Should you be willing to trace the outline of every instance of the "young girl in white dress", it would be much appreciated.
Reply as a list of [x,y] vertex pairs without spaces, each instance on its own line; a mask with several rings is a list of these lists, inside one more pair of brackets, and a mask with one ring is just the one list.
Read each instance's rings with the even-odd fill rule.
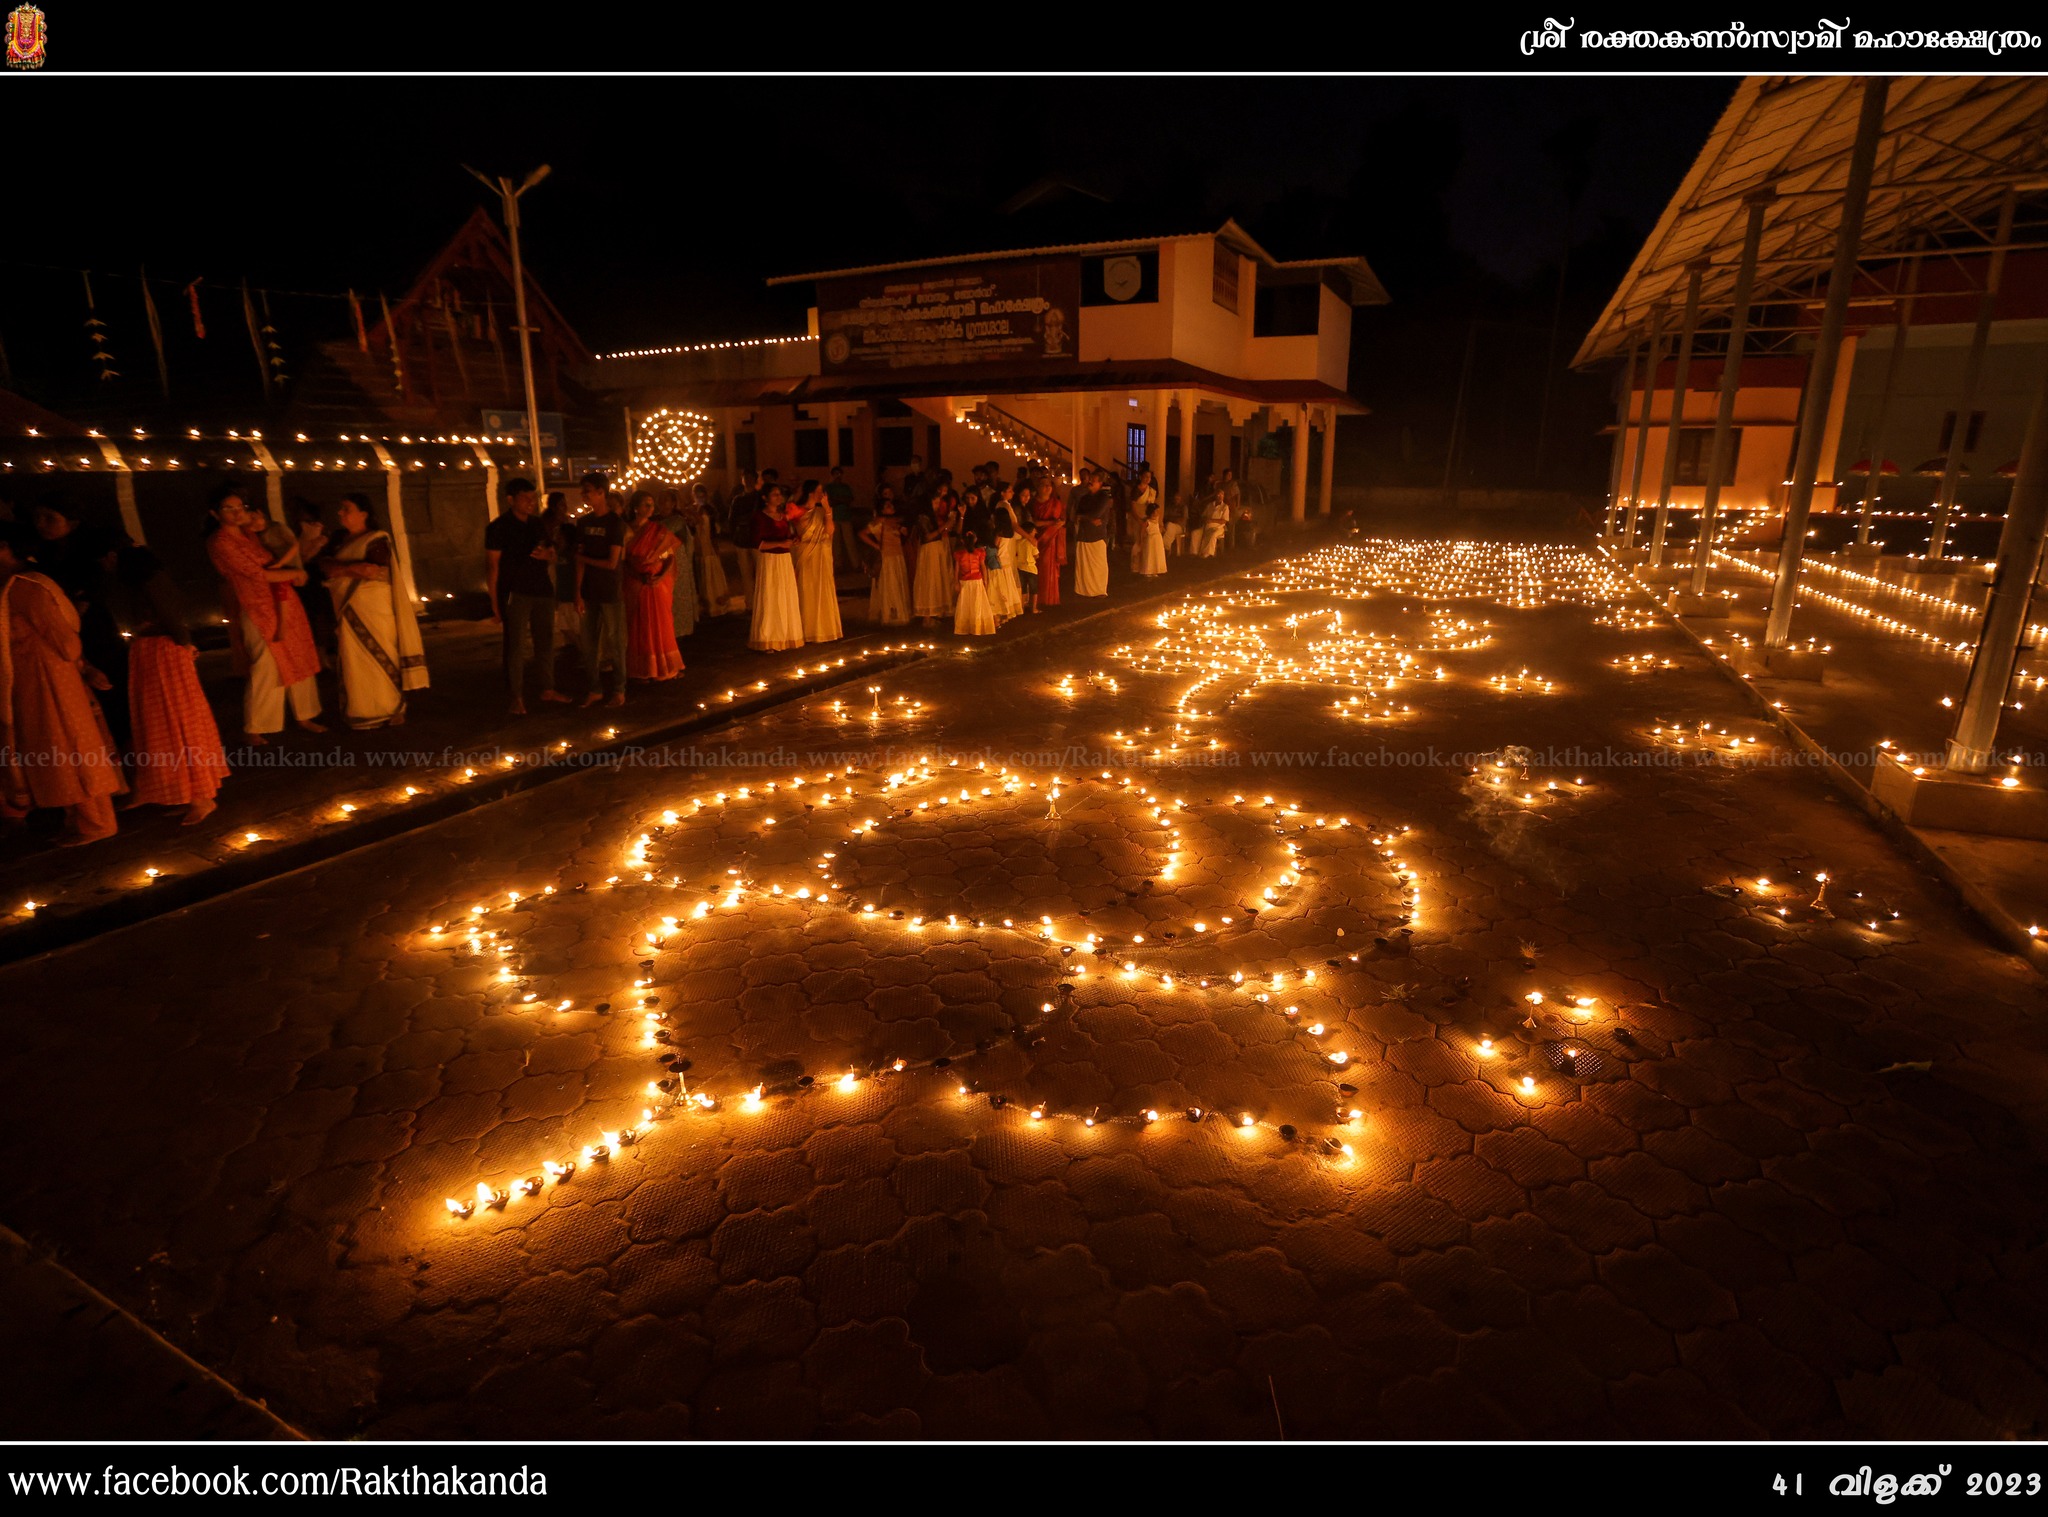
[[1138,540],[1134,551],[1136,574],[1146,577],[1154,577],[1165,574],[1167,570],[1166,549],[1163,534],[1163,509],[1154,497],[1147,509],[1140,527]]
[[993,635],[997,629],[996,619],[991,609],[985,583],[988,572],[985,549],[979,547],[973,532],[963,534],[960,548],[955,555],[959,581],[959,597],[955,613],[954,630],[957,635]]

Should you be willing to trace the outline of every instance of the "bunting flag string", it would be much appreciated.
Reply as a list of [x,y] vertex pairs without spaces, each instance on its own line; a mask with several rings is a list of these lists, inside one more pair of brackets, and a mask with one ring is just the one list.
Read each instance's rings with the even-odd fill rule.
[[93,362],[98,365],[98,376],[101,381],[109,381],[120,377],[114,358],[108,350],[106,323],[97,317],[89,271],[81,271],[88,316],[84,324],[88,341],[93,350],[91,356]]
[[149,286],[146,269],[140,269],[139,275],[147,324],[154,347],[161,392],[167,400],[169,393],[167,361],[160,315]]
[[283,351],[269,309],[269,290],[263,290],[258,292],[262,313],[262,331],[267,349],[271,381],[278,390],[282,391],[287,380]]
[[242,304],[245,321],[259,369],[259,384],[264,394],[268,397],[270,386],[270,377],[260,329],[250,288],[245,277],[241,287]]
[[447,288],[444,284],[440,289],[439,307],[447,333],[461,385],[466,397],[471,394],[471,386],[462,349],[461,337],[457,327],[455,310]]
[[395,392],[403,396],[407,388],[397,335],[387,297],[380,290],[379,299],[383,317],[383,325],[390,347]]
[[206,333],[203,321],[198,290],[202,279],[195,279],[185,286],[186,293],[193,324],[195,339],[205,340]]
[[352,287],[348,292],[348,301],[355,335],[360,351],[366,355],[371,352],[369,338],[360,304]]

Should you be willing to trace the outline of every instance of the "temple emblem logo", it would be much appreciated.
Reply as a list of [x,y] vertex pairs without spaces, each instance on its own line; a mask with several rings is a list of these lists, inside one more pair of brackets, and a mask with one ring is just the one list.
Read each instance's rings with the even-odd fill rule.
[[9,67],[20,69],[40,68],[46,62],[47,28],[44,12],[37,6],[22,3],[8,15],[7,30],[6,62]]

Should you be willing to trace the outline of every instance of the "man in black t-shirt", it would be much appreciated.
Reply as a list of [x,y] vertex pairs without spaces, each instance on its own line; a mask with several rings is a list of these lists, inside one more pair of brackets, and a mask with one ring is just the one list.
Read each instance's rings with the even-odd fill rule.
[[576,605],[581,621],[582,660],[589,686],[584,703],[588,707],[605,698],[608,705],[623,706],[627,664],[625,611],[620,586],[626,528],[602,475],[594,473],[584,476],[583,489],[589,512],[575,523],[577,568]]
[[502,655],[509,690],[511,714],[525,714],[525,674],[528,662],[539,665],[543,687],[540,699],[560,703],[568,699],[554,688],[554,623],[558,603],[555,595],[554,565],[557,555],[552,535],[538,515],[538,497],[533,482],[519,477],[506,486],[510,509],[487,524],[485,538],[492,617],[503,627]]

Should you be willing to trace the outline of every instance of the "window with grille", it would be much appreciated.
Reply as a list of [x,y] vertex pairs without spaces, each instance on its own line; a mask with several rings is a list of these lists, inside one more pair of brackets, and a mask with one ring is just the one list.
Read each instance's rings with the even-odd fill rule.
[[1133,476],[1140,465],[1149,462],[1147,451],[1148,427],[1143,424],[1127,424],[1126,433],[1125,461],[1127,469]]
[[1234,313],[1239,310],[1239,259],[1236,251],[1218,239],[1213,244],[1213,297],[1216,304]]
[[[1707,484],[1712,450],[1713,428],[1685,428],[1680,431],[1674,481],[1678,485],[1701,486]],[[1730,428],[1727,458],[1724,463],[1720,483],[1724,488],[1734,482],[1735,462],[1740,450],[1741,428]]]

